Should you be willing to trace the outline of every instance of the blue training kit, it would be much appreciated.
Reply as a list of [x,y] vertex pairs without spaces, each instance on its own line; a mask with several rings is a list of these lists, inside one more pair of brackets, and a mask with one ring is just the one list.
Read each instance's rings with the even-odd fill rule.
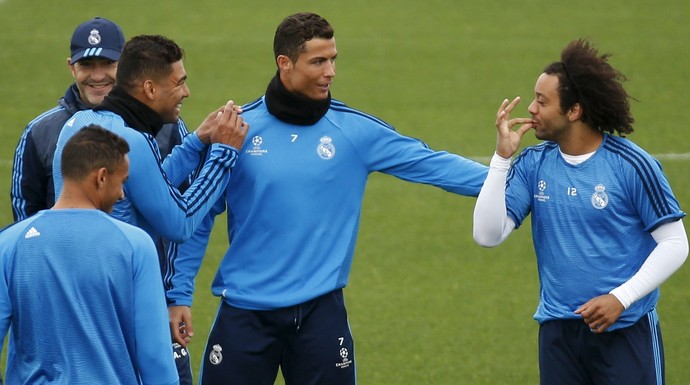
[[[355,247],[365,186],[370,173],[380,171],[407,181],[429,184],[460,195],[477,196],[488,172],[486,166],[454,154],[432,150],[421,141],[400,134],[384,121],[332,99],[310,100],[287,91],[276,73],[264,96],[242,107],[242,115],[250,128],[226,191],[225,200],[213,207],[214,214],[227,208],[229,247],[222,260],[212,285],[212,293],[223,298],[207,345],[201,372],[203,385],[224,384],[224,378],[232,377],[242,384],[273,384],[279,366],[287,384],[314,384],[351,385],[356,383],[354,349],[342,292],[348,281]],[[189,301],[201,258],[181,254],[176,261],[173,289],[168,291],[168,297],[176,302]]]
[[[476,162],[448,152],[431,150],[421,141],[400,134],[384,121],[333,100],[327,113],[315,125],[299,126],[281,121],[269,113],[262,98],[243,107],[243,117],[251,127],[227,188],[226,197],[229,237],[232,242],[221,263],[212,285],[213,294],[224,298],[230,305],[249,310],[271,310],[302,303],[345,286],[348,280],[355,246],[365,185],[371,172],[380,171],[408,181],[433,185],[454,193],[477,197],[487,173],[487,167]],[[183,261],[179,256],[174,286],[191,286],[201,261],[190,259]],[[174,301],[192,293],[167,292]]]
[[178,375],[172,358],[168,317],[155,249],[151,238],[142,230],[117,220],[96,209],[62,209],[43,211],[0,232],[0,330],[3,338],[10,330],[6,384],[55,384],[178,384]]
[[237,156],[236,150],[229,146],[221,144],[212,144],[210,154],[198,177],[182,195],[175,186],[182,184],[194,171],[203,158],[205,145],[201,142],[196,134],[186,136],[182,144],[174,148],[171,154],[162,162],[157,144],[152,136],[127,126],[121,116],[109,111],[88,111],[78,112],[65,124],[58,140],[53,166],[55,188],[57,197],[62,186],[62,179],[60,170],[62,149],[69,138],[84,126],[91,124],[99,125],[123,137],[129,144],[130,171],[128,180],[124,183],[125,199],[117,202],[112,212],[113,216],[143,229],[153,236],[159,235],[173,242],[183,242],[190,238],[217,199],[222,196],[230,176],[229,170],[234,166]]
[[[662,223],[678,220],[684,216],[658,161],[628,139],[606,134],[598,151],[582,164],[572,166],[563,160],[556,143],[548,142],[524,149],[514,162],[507,179],[506,198],[507,213],[518,226],[532,212],[532,234],[537,258],[541,289],[540,302],[534,318],[540,322],[556,319],[582,319],[574,311],[581,305],[593,298],[608,293],[632,277],[640,268],[656,245],[650,232]],[[630,326],[655,308],[659,295],[658,288],[625,310],[609,330]]]
[[575,311],[589,300],[607,294],[627,281],[638,272],[657,244],[650,232],[665,223],[680,220],[684,216],[658,161],[628,139],[605,134],[600,148],[587,160],[577,165],[566,163],[556,143],[549,141],[524,149],[514,161],[506,181],[506,206],[508,214],[518,227],[531,212],[532,232],[540,281],[540,300],[534,317],[540,324],[539,357],[542,384],[631,384],[662,385],[664,381],[663,345],[656,311],[660,288],[655,289],[625,309],[615,323],[602,334],[592,332]]

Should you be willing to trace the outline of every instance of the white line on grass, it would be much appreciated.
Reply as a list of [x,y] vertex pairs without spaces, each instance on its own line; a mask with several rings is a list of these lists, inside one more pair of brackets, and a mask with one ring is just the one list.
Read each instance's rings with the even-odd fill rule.
[[659,160],[686,160],[690,159],[690,153],[669,153],[667,154],[659,154],[653,156]]
[[[652,154],[653,157],[661,161],[685,161],[690,160],[690,153],[667,153],[665,154]],[[490,161],[490,157],[482,156],[467,156],[467,158],[472,159],[478,162],[488,164]],[[12,166],[13,160],[4,159],[0,159],[0,166]]]
[[[652,154],[652,156],[658,160],[663,161],[685,161],[690,160],[690,153],[668,153],[664,154]],[[491,158],[484,156],[469,156],[468,158],[472,159],[478,162],[488,164]]]

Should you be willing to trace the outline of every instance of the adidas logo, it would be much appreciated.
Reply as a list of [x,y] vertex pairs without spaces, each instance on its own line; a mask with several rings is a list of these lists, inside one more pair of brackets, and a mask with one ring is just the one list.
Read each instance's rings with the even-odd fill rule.
[[25,239],[33,238],[37,237],[41,235],[39,231],[34,227],[31,227],[27,232],[25,235]]

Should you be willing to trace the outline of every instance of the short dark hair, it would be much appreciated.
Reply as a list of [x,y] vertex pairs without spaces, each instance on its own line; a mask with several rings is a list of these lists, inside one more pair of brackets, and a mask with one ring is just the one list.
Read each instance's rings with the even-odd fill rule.
[[630,111],[629,101],[630,97],[622,85],[626,78],[622,73],[611,66],[608,62],[610,54],[599,55],[598,51],[585,39],[571,41],[561,53],[561,61],[551,63],[544,69],[544,73],[557,76],[559,80],[559,86],[558,90],[561,110],[566,111],[578,102],[583,112],[581,120],[592,128],[613,134],[615,132],[622,136],[634,132],[633,125],[634,119]]
[[314,38],[330,39],[334,37],[334,31],[332,27],[326,19],[314,13],[297,13],[284,18],[277,28],[275,33],[273,46],[275,59],[280,55],[284,55],[290,58],[295,63],[300,53],[304,52],[306,42]]
[[61,169],[63,178],[67,180],[81,181],[94,170],[104,167],[112,174],[123,160],[125,156],[130,150],[128,143],[121,137],[116,134],[97,125],[92,124],[82,128],[67,141],[62,153]]
[[172,40],[166,37],[159,35],[139,35],[131,38],[125,45],[119,59],[116,80],[116,84],[126,91],[130,91],[136,86],[137,82],[149,79],[160,79],[168,75],[172,72],[172,64],[183,59],[184,55],[184,50]]

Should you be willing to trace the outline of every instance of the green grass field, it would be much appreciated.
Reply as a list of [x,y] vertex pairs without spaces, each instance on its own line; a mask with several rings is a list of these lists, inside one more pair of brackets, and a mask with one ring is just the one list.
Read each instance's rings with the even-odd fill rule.
[[[272,57],[272,40],[275,27],[285,15],[303,10],[321,13],[335,26],[339,52],[338,73],[333,88],[334,97],[392,123],[400,132],[425,140],[429,145],[487,162],[495,143],[494,114],[502,99],[522,95],[524,116],[537,76],[548,62],[558,60],[560,51],[573,38],[588,37],[604,51],[613,53],[612,63],[628,76],[627,89],[640,101],[632,104],[637,131],[629,137],[652,153],[658,154],[683,209],[690,210],[690,144],[684,138],[689,56],[685,41],[690,34],[689,1],[600,0],[532,2],[434,0],[420,1],[269,1],[247,2],[214,0],[172,1],[67,2],[51,0],[0,0],[0,169],[0,226],[12,221],[9,199],[10,173],[15,145],[27,121],[54,105],[72,79],[64,62],[69,53],[69,37],[77,24],[98,14],[120,23],[127,36],[145,33],[167,35],[185,47],[191,97],[184,104],[183,117],[192,128],[212,109],[231,98],[245,104],[262,94],[275,69]],[[431,187],[410,184],[385,175],[373,174],[368,185],[351,279],[345,292],[356,345],[359,383],[368,385],[409,384],[538,384],[537,349],[537,323],[531,318],[538,300],[538,285],[529,225],[517,232],[499,249],[482,249],[471,238],[473,199],[455,196]],[[687,332],[690,315],[690,270],[685,266],[663,285],[659,307],[665,342],[668,384],[690,384],[690,336]],[[197,285],[194,309],[196,336],[191,348],[196,375],[217,303],[208,286],[227,244],[222,217],[217,223]]]

